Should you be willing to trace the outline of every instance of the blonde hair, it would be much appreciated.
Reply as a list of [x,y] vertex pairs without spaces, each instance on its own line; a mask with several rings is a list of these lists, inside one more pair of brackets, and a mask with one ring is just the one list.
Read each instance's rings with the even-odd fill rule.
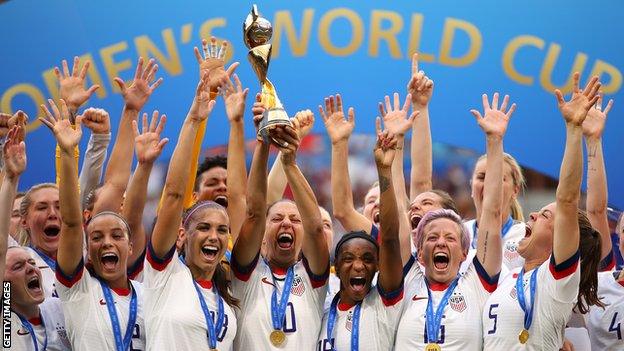
[[[28,214],[28,210],[32,204],[32,195],[36,192],[43,189],[49,188],[58,189],[57,185],[53,183],[41,183],[33,186],[25,193],[21,200],[19,209],[19,213],[22,221],[24,220]],[[29,230],[25,229],[21,224],[19,230],[17,237],[18,239],[18,243],[22,246],[29,246],[31,242],[30,234]]]
[[[521,168],[517,161],[509,153],[504,153],[503,158],[504,162],[509,166],[511,170],[511,174],[514,186],[519,188],[520,191],[523,191],[526,186],[526,181]],[[519,221],[524,222],[525,218],[524,219],[523,211],[522,207],[517,198],[518,197],[513,197],[510,206],[510,214],[513,219]],[[487,154],[485,154],[478,158],[477,162],[487,158]]]

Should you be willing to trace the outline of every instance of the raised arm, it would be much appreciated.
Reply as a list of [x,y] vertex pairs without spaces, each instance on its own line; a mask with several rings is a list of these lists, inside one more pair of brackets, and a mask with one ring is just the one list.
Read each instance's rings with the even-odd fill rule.
[[290,126],[276,128],[276,144],[282,153],[281,158],[286,176],[294,197],[295,202],[299,211],[304,231],[302,250],[303,254],[308,261],[311,272],[316,275],[323,275],[329,268],[329,254],[326,241],[324,234],[322,219],[316,198],[310,186],[297,165],[296,160],[296,155],[300,142],[298,133]]
[[[74,128],[70,122],[68,108],[64,100],[60,100],[61,108],[60,112],[53,100],[49,99],[48,101],[53,113],[43,104],[42,107],[46,116],[38,119],[53,132],[60,150],[60,169],[59,198],[62,220],[57,257],[58,267],[64,274],[69,275],[73,274],[82,259],[83,245],[84,240],[82,215],[78,185],[77,165],[74,159],[74,150],[82,136],[81,116],[76,116]],[[87,109],[84,114],[90,114],[92,110]]]
[[154,91],[162,82],[162,77],[154,82],[158,66],[153,59],[149,60],[147,67],[143,68],[143,58],[139,58],[134,78],[129,87],[119,76],[114,79],[121,91],[124,101],[124,106],[115,141],[105,174],[104,182],[92,213],[96,214],[102,211],[110,211],[119,212],[131,173],[134,143],[132,126],[132,122],[137,120],[138,114]]
[[491,106],[485,93],[482,96],[484,112],[483,117],[478,110],[471,110],[486,137],[486,148],[487,156],[486,173],[484,183],[484,189],[483,206],[479,222],[476,257],[490,277],[496,276],[501,271],[502,257],[502,244],[501,233],[502,223],[501,212],[503,177],[503,140],[509,121],[516,107],[514,103],[508,110],[509,96],[505,95],[499,110],[499,93],[494,93]]
[[0,272],[4,272],[6,261],[6,256],[10,222],[14,199],[16,194],[19,177],[25,171],[26,165],[25,142],[19,137],[22,127],[16,126],[9,131],[3,146],[3,157],[5,178],[0,187]]
[[562,263],[577,253],[579,246],[578,206],[583,169],[582,136],[582,124],[586,117],[589,110],[599,99],[597,93],[600,87],[597,76],[592,77],[582,92],[579,88],[579,73],[575,72],[573,77],[574,82],[573,91],[570,101],[565,101],[560,90],[555,90],[559,109],[564,118],[566,126],[566,143],[560,171],[559,180],[556,192],[556,210],[554,227],[553,252],[556,264]]
[[110,123],[109,115],[107,113],[103,114],[87,114],[83,120],[83,125],[92,131],[85,154],[79,177],[79,182],[81,197],[81,205],[85,205],[88,194],[99,186],[103,172],[103,165],[106,159],[108,146],[111,138]]
[[608,197],[607,184],[607,179],[602,147],[602,136],[604,129],[607,116],[614,101],[610,99],[603,112],[602,107],[602,97],[600,94],[596,105],[591,107],[582,125],[587,151],[587,185],[586,208],[588,217],[592,227],[600,233],[601,237],[601,257],[603,261],[609,262],[609,255],[612,255],[612,246],[607,214]]
[[161,206],[156,224],[152,234],[151,244],[155,254],[159,257],[164,257],[175,244],[182,217],[182,212],[184,208],[184,195],[189,181],[191,164],[187,158],[192,149],[195,135],[201,123],[207,119],[214,106],[215,102],[211,100],[207,80],[207,75],[204,75],[197,87],[194,100],[188,114],[185,119],[178,137],[178,141],[170,162],[161,201]]
[[149,126],[147,120],[147,114],[143,113],[142,124],[142,132],[140,132],[136,121],[132,122],[136,154],[138,163],[128,188],[124,203],[122,214],[127,221],[131,232],[132,254],[128,260],[128,268],[134,268],[137,260],[141,258],[145,248],[146,242],[146,234],[142,222],[145,205],[147,197],[147,188],[150,174],[154,163],[162,152],[169,139],[164,137],[161,141],[160,136],[164,128],[166,120],[166,116],[162,115],[158,121],[158,112],[154,110]]
[[[283,198],[283,195],[287,185],[287,181],[281,161],[281,154],[278,154],[269,173],[268,180],[268,187],[267,204],[271,204]],[[297,112],[291,120],[293,127],[298,133],[302,142],[312,129],[315,120],[314,115],[310,110],[303,110]]]
[[420,112],[419,118],[415,119],[412,128],[411,149],[410,151],[412,163],[410,175],[410,199],[413,200],[421,193],[432,189],[432,144],[428,109],[430,98],[431,100],[434,85],[433,81],[428,78],[423,71],[418,69],[418,54],[414,54],[412,58],[412,75],[407,87],[407,90],[411,97],[414,110]]
[[355,123],[354,109],[349,107],[348,114],[348,119],[345,120],[341,96],[337,93],[336,97],[332,96],[325,98],[325,110],[319,105],[319,111],[324,121],[332,146],[331,182],[333,215],[341,224],[346,231],[363,231],[370,233],[372,226],[372,222],[354,208],[353,197],[349,175],[348,164],[349,149],[348,147],[349,137],[351,136]]
[[246,180],[247,174],[245,156],[244,119],[245,102],[249,89],[247,88],[243,90],[242,85],[237,75],[233,75],[235,86],[228,79],[221,89],[224,97],[226,112],[230,125],[230,129],[228,145],[227,172],[227,189],[228,205],[227,210],[230,221],[230,229],[233,243],[235,242],[245,217],[246,201]]
[[385,96],[385,105],[379,102],[379,110],[384,122],[385,127],[397,140],[396,150],[392,166],[392,177],[393,187],[398,208],[400,246],[402,262],[407,263],[411,255],[411,227],[409,219],[407,215],[409,204],[409,199],[406,194],[403,161],[403,150],[405,133],[411,128],[416,117],[421,113],[415,109],[407,119],[412,97],[408,94],[402,107],[400,105],[399,94],[394,92],[394,105],[391,104],[389,96]]
[[401,256],[395,254],[400,250],[399,231],[400,226],[399,221],[399,209],[395,195],[394,184],[392,180],[392,165],[395,157],[397,144],[397,138],[387,128],[382,134],[380,126],[380,119],[377,117],[377,139],[374,151],[375,160],[379,179],[380,193],[380,226],[382,230],[380,246],[379,265],[379,283],[385,292],[390,292],[395,291],[401,287],[403,277],[402,272],[403,266]]

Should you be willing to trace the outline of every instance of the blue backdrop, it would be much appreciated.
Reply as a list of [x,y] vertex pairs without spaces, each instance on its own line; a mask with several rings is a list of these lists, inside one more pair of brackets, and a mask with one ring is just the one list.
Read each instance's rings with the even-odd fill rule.
[[[606,0],[593,5],[580,1],[542,1],[504,2],[484,0],[478,2],[426,0],[416,1],[258,1],[260,12],[274,24],[273,57],[269,73],[287,110],[291,113],[306,108],[314,110],[326,95],[341,92],[346,104],[356,108],[356,132],[373,132],[376,104],[386,94],[398,91],[403,95],[409,78],[411,52],[421,52],[421,66],[435,82],[434,97],[430,106],[433,140],[484,151],[483,137],[468,110],[480,107],[480,94],[496,91],[509,94],[518,105],[504,147],[523,165],[557,177],[565,134],[552,89],[559,87],[569,91],[571,72],[581,70],[583,82],[592,74],[600,74],[606,94],[616,100],[603,137],[609,182],[610,203],[624,208],[623,158],[621,153],[624,119],[618,116],[623,99],[621,87],[624,58],[618,38],[624,30],[621,14],[624,7],[618,0]],[[192,48],[204,37],[213,35],[232,42],[234,49],[230,59],[242,62],[238,72],[244,84],[257,92],[259,85],[246,58],[247,49],[242,42],[242,22],[250,10],[251,2],[243,1],[85,1],[58,0],[54,1],[13,0],[0,4],[0,16],[3,20],[0,91],[2,112],[24,109],[30,116],[28,143],[29,167],[19,188],[52,179],[54,144],[51,133],[33,120],[41,113],[36,107],[46,98],[57,95],[53,66],[76,55],[92,60],[89,80],[102,85],[89,105],[108,109],[115,127],[121,111],[122,100],[112,79],[117,76],[130,80],[139,54],[157,58],[164,82],[151,98],[145,110],[157,109],[170,117],[165,134],[173,140],[164,153],[166,158],[172,152],[178,130],[192,99],[197,79],[197,68]],[[221,102],[210,120],[205,146],[226,143],[228,125]],[[253,128],[249,120],[246,136],[251,137]],[[323,132],[322,123],[317,123],[314,130]]]

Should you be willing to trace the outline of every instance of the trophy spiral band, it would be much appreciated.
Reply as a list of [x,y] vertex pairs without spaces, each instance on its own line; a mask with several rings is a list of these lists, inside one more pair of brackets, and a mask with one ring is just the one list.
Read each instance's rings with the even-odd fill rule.
[[262,103],[268,108],[265,111],[259,127],[258,135],[266,139],[268,136],[268,131],[272,126],[281,125],[291,125],[290,120],[279,99],[274,85],[267,79],[267,74],[271,56],[272,47],[269,42],[272,35],[272,26],[270,22],[259,15],[256,4],[254,4],[250,13],[247,17],[243,25],[243,32],[245,44],[249,49],[248,58],[260,82],[261,86]]

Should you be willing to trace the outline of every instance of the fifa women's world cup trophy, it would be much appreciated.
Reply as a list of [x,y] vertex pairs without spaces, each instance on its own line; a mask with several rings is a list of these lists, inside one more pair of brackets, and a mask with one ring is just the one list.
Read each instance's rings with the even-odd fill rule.
[[276,90],[274,86],[267,77],[268,66],[270,62],[272,46],[269,42],[272,36],[273,29],[271,23],[266,19],[260,16],[256,5],[254,4],[250,13],[247,17],[243,24],[243,30],[244,42],[249,49],[248,58],[261,84],[261,90],[262,102],[266,108],[264,115],[259,127],[258,135],[265,139],[268,139],[271,128],[278,125],[291,125],[290,120],[279,99]]

